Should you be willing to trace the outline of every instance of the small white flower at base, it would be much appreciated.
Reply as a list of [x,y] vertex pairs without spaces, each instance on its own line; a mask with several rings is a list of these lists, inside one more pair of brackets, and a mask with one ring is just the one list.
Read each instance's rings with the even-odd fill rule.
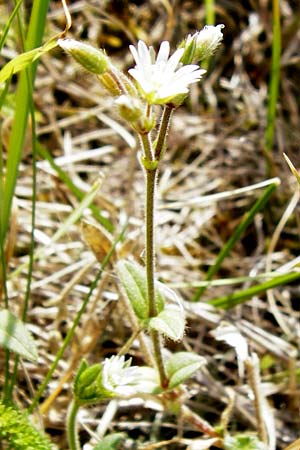
[[102,381],[103,385],[107,390],[119,395],[131,395],[136,391],[132,388],[131,384],[136,381],[136,375],[135,377],[136,367],[130,367],[131,359],[125,361],[125,356],[113,356],[110,358],[104,360],[103,364]]
[[116,355],[104,360],[103,364],[102,379],[102,383],[105,389],[120,396],[131,396],[140,393],[150,393],[156,389],[157,389],[159,383],[157,377],[156,371],[152,368],[148,367],[130,366],[131,362],[131,358],[125,361],[125,357]]
[[129,70],[130,75],[136,80],[140,93],[149,104],[165,104],[171,101],[175,97],[179,95],[188,93],[188,86],[193,83],[198,82],[206,71],[200,68],[196,64],[180,66],[180,61],[184,52],[183,48],[176,50],[169,58],[170,50],[170,46],[168,40],[161,43],[159,51],[155,61],[155,53],[152,47],[148,48],[143,41],[138,41],[138,49],[131,45],[130,50],[135,60],[136,64],[135,68]]

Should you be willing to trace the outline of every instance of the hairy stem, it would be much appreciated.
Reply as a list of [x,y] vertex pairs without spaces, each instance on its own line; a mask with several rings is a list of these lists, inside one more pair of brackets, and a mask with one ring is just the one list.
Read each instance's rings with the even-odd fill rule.
[[71,401],[68,411],[67,420],[67,430],[69,449],[72,450],[80,450],[80,448],[77,431],[77,419],[76,421],[78,411],[79,409],[79,404],[74,400]]
[[158,133],[158,137],[156,142],[155,151],[155,160],[161,160],[162,157],[165,149],[165,145],[166,139],[168,132],[170,121],[174,108],[171,106],[166,105],[164,108],[160,124],[160,127]]
[[149,162],[153,161],[152,149],[152,145],[150,139],[149,133],[145,134],[142,134],[141,132],[140,137],[144,153],[144,155],[147,161]]
[[146,256],[147,291],[148,299],[149,317],[154,317],[158,314],[156,302],[155,297],[155,282],[154,278],[155,268],[155,260],[154,237],[154,202],[155,184],[156,180],[157,170],[146,170],[146,234],[145,238]]
[[[147,295],[148,299],[149,317],[154,317],[158,314],[155,291],[155,260],[154,237],[154,210],[155,188],[157,169],[153,170],[146,170],[146,206],[145,211],[146,219],[146,234],[145,238],[146,256]],[[152,330],[151,336],[156,364],[159,372],[161,385],[163,387],[167,387],[168,383],[167,377],[165,371],[162,355],[160,337],[158,332]]]

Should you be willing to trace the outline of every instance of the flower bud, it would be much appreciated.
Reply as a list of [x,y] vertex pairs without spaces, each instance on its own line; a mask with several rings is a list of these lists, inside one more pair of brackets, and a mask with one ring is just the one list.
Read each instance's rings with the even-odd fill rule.
[[122,87],[119,82],[119,80],[111,70],[109,70],[102,75],[98,75],[98,79],[101,84],[113,97],[119,96],[123,93]]
[[83,360],[75,377],[73,390],[76,401],[82,404],[94,403],[106,399],[111,398],[113,395],[105,389],[102,383],[102,364],[95,364],[89,367],[85,361]]
[[58,39],[58,45],[62,48],[68,53],[80,64],[86,69],[90,72],[101,75],[107,71],[109,67],[109,60],[104,51],[95,48],[89,45],[82,42],[77,41],[73,39]]
[[196,47],[194,56],[196,61],[200,61],[212,55],[219,45],[223,38],[223,34],[221,30],[225,26],[222,24],[215,26],[211,25],[207,25],[197,34],[196,39]]
[[137,98],[131,97],[127,95],[121,95],[116,101],[115,103],[117,104],[119,113],[121,116],[129,122],[135,122],[140,119],[143,114],[143,110],[142,106]]
[[220,43],[223,38],[223,34],[220,30],[225,26],[222,24],[215,26],[211,25],[207,25],[200,31],[188,36],[185,41],[181,43],[180,47],[185,49],[183,55],[181,59],[181,63],[185,65],[194,62],[198,63],[200,61],[212,55]]

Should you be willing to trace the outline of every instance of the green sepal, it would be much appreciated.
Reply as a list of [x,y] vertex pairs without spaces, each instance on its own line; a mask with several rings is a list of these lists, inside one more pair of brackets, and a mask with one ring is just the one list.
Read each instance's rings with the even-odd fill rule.
[[[130,302],[137,317],[142,321],[143,321],[149,318],[149,310],[147,298],[147,287],[145,269],[137,264],[129,261],[122,260],[117,263],[117,269],[121,283]],[[158,312],[162,311],[165,303],[164,298],[159,289],[156,289],[156,304]]]
[[167,375],[169,379],[169,384],[167,388],[172,389],[179,385],[194,374],[201,367],[206,364],[206,359],[194,353],[188,352],[179,352],[172,355],[166,363],[165,367]]
[[178,341],[182,339],[184,334],[185,322],[185,318],[183,309],[178,306],[174,304],[168,304],[157,316],[150,319],[148,324],[149,328],[157,331],[161,333],[165,336],[174,341]]
[[96,403],[103,400],[114,397],[114,394],[106,389],[104,387],[102,383],[102,364],[95,364],[89,367],[88,366],[85,360],[83,360],[79,368],[74,380],[73,391],[74,397],[79,404]]
[[196,48],[196,40],[195,38],[191,38],[187,44],[188,38],[187,41],[183,41],[183,42],[180,46],[181,48],[184,47],[184,52],[182,57],[180,61],[183,65],[191,64],[193,61],[194,56]]

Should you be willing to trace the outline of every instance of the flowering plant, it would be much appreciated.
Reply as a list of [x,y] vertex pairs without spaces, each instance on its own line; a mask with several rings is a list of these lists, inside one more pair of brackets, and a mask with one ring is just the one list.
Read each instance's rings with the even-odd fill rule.
[[[157,53],[140,40],[136,46],[130,45],[130,50],[136,65],[128,70],[129,76],[119,71],[103,51],[70,39],[59,40],[58,44],[88,70],[95,74],[102,85],[113,97],[119,113],[138,134],[141,142],[141,150],[139,157],[145,176],[146,192],[145,201],[145,268],[132,261],[120,260],[117,264],[117,269],[127,307],[131,310],[131,317],[137,334],[146,332],[150,335],[152,346],[145,346],[145,358],[150,366],[140,367],[131,365],[131,359],[127,359],[122,355],[116,355],[90,367],[84,361],[80,366],[74,382],[74,399],[70,408],[69,433],[70,450],[77,450],[75,418],[80,405],[112,398],[136,395],[161,394],[162,405],[167,405],[173,411],[186,417],[186,420],[192,420],[193,414],[186,408],[181,408],[182,383],[191,376],[205,363],[204,358],[190,352],[166,353],[163,347],[163,337],[176,341],[181,340],[184,334],[185,316],[183,305],[176,294],[160,285],[155,278],[154,207],[156,182],[158,174],[159,165],[165,151],[168,131],[173,111],[183,102],[188,93],[191,85],[201,80],[206,71],[199,66],[199,61],[213,53],[222,39],[222,24],[215,27],[206,27],[201,31],[187,37],[171,55],[169,41],[162,42]],[[156,118],[157,108],[153,111],[153,105],[159,105],[164,109],[158,122]],[[210,428],[211,435],[216,437],[216,432]],[[203,427],[208,430],[207,424]]]

